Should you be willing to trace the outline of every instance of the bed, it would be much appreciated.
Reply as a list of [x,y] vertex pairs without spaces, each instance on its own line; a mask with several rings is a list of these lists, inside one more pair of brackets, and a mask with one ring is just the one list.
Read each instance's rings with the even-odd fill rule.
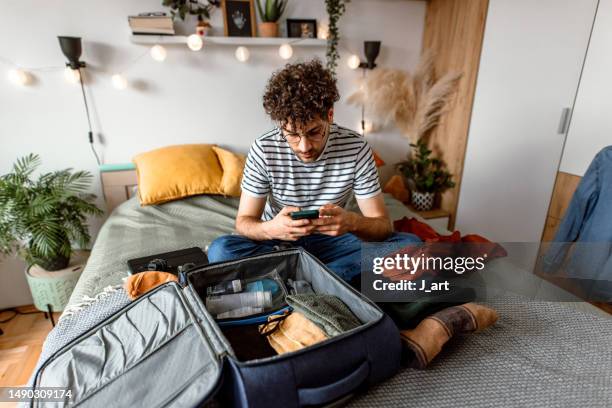
[[[499,311],[500,319],[494,326],[480,333],[453,340],[426,370],[405,369],[387,382],[351,399],[347,405],[358,407],[388,406],[473,407],[497,407],[520,406],[543,407],[560,406],[612,407],[612,322],[609,315],[577,299],[565,303],[538,301],[506,291],[492,292],[485,303]],[[113,204],[117,206],[101,229],[88,262],[57,328],[51,332],[41,356],[42,360],[88,324],[78,318],[80,309],[87,307],[98,308],[101,316],[110,313],[112,306],[128,301],[118,288],[127,273],[126,261],[132,258],[194,246],[205,248],[219,235],[232,233],[238,200],[217,196],[201,195],[157,206],[141,207],[135,197],[130,197],[134,179],[128,169],[113,184],[105,180],[106,193],[112,184]],[[558,290],[550,285],[500,259],[492,262],[485,275],[504,278],[521,275],[523,279],[534,279],[533,286],[540,290]],[[414,215],[403,205],[389,196],[384,198],[393,220]]]

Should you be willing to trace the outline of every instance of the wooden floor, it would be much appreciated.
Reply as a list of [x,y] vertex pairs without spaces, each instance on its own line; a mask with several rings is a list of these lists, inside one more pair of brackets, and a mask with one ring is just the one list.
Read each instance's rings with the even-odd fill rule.
[[[47,335],[52,328],[50,321],[44,317],[43,313],[18,315],[8,323],[0,324],[0,328],[5,332],[0,337],[0,387],[7,386],[20,386],[26,383],[34,369],[42,348],[43,343]],[[9,318],[14,312],[0,312],[0,321]],[[22,312],[31,312],[36,310],[32,305],[18,308]],[[61,313],[54,313],[54,318],[56,322]]]

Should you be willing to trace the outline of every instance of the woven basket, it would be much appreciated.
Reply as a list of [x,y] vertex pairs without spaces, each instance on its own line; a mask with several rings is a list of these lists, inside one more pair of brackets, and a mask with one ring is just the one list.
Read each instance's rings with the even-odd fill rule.
[[77,251],[72,257],[68,267],[58,271],[47,271],[36,265],[34,265],[25,271],[26,278],[31,291],[35,306],[38,310],[47,311],[48,307],[47,305],[51,305],[53,311],[60,311],[64,309],[81,274],[85,265],[89,252],[83,251]]

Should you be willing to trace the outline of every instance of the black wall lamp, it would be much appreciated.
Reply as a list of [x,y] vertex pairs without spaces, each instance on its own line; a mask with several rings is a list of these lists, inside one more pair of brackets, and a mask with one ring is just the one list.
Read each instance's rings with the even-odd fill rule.
[[354,54],[348,58],[348,64],[349,68],[354,70],[358,68],[367,69],[373,69],[377,66],[375,62],[380,52],[381,45],[381,41],[364,41],[364,54],[366,58],[366,62],[362,62],[358,55]]
[[67,66],[74,70],[86,67],[86,63],[79,60],[82,53],[82,48],[81,37],[58,36],[59,43],[62,51],[64,55],[68,60]]
[[67,59],[66,67],[78,71],[78,79],[81,88],[89,130],[88,135],[90,146],[99,166],[100,164],[99,157],[95,149],[93,134],[87,98],[85,93],[83,81],[80,69],[86,67],[86,63],[80,60],[82,52],[82,46],[81,37],[62,36],[58,36],[60,47],[62,52]]
[[[364,62],[360,60],[359,56],[353,54],[348,60],[348,64],[349,68],[354,69],[361,68],[363,71],[363,77],[365,78],[367,70],[371,70],[377,67],[375,62],[380,52],[381,45],[381,41],[364,41],[364,54],[367,60]],[[362,134],[365,135],[365,104],[362,104],[361,121]]]
[[364,41],[364,53],[366,58],[366,62],[361,62],[359,67],[366,69],[373,69],[377,66],[375,62],[380,52],[381,41]]

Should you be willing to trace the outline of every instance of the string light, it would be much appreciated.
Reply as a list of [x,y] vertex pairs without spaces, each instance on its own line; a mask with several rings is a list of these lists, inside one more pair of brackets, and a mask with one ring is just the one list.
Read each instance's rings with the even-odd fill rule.
[[[77,69],[73,69],[69,67],[56,66],[29,68],[27,70],[20,68],[10,60],[0,57],[0,63],[9,66],[7,78],[13,84],[19,86],[25,86],[30,84],[33,78],[29,71],[36,71],[43,72],[48,71],[63,70],[64,80],[71,84],[78,84],[81,79],[81,72]],[[165,61],[167,57],[167,51],[165,47],[160,44],[155,44],[151,48],[143,50],[143,53],[139,55],[121,68],[120,72],[124,72],[148,54],[156,61],[161,62]],[[196,51],[201,50],[204,45],[204,39],[198,34],[188,35],[186,43],[190,50]],[[123,90],[128,88],[129,84],[127,79],[121,74],[117,73],[111,76],[111,83],[114,88],[118,90]],[[235,58],[239,61],[245,63],[250,59],[250,50],[245,46],[238,46],[235,51]],[[287,60],[293,57],[294,50],[290,43],[283,43],[278,50],[279,56],[283,59]],[[348,62],[350,67],[354,69],[358,66],[360,62],[358,56],[352,54]],[[327,35],[327,26],[321,26],[317,33],[319,38],[325,38]]]
[[162,62],[166,59],[167,55],[167,51],[166,50],[162,45],[157,44],[150,48],[150,54],[153,59],[158,62]]
[[203,40],[201,36],[197,34],[193,34],[187,37],[187,44],[189,48],[193,51],[199,51],[203,46]]
[[126,78],[122,75],[120,74],[116,74],[111,77],[111,81],[114,88],[118,90],[124,90],[128,87],[128,83]]
[[237,60],[244,63],[245,62],[250,58],[250,52],[248,48],[243,46],[238,46],[240,47],[237,47],[235,52],[235,56]]
[[8,72],[8,79],[14,84],[20,86],[24,86],[28,84],[29,82],[29,74],[25,71],[21,69],[16,68],[14,69],[10,69]]
[[71,84],[75,84],[79,83],[80,79],[80,73],[78,69],[73,70],[72,68],[68,67],[67,66],[64,70],[64,78],[67,82]]
[[291,58],[293,54],[293,49],[291,45],[289,44],[282,44],[279,48],[279,55],[282,59],[287,60]]
[[317,31],[317,38],[320,39],[328,39],[329,35],[329,29],[328,25],[324,24],[320,24]]
[[360,63],[360,59],[358,55],[354,54],[353,54],[348,58],[347,63],[348,67],[352,70],[359,68]]

